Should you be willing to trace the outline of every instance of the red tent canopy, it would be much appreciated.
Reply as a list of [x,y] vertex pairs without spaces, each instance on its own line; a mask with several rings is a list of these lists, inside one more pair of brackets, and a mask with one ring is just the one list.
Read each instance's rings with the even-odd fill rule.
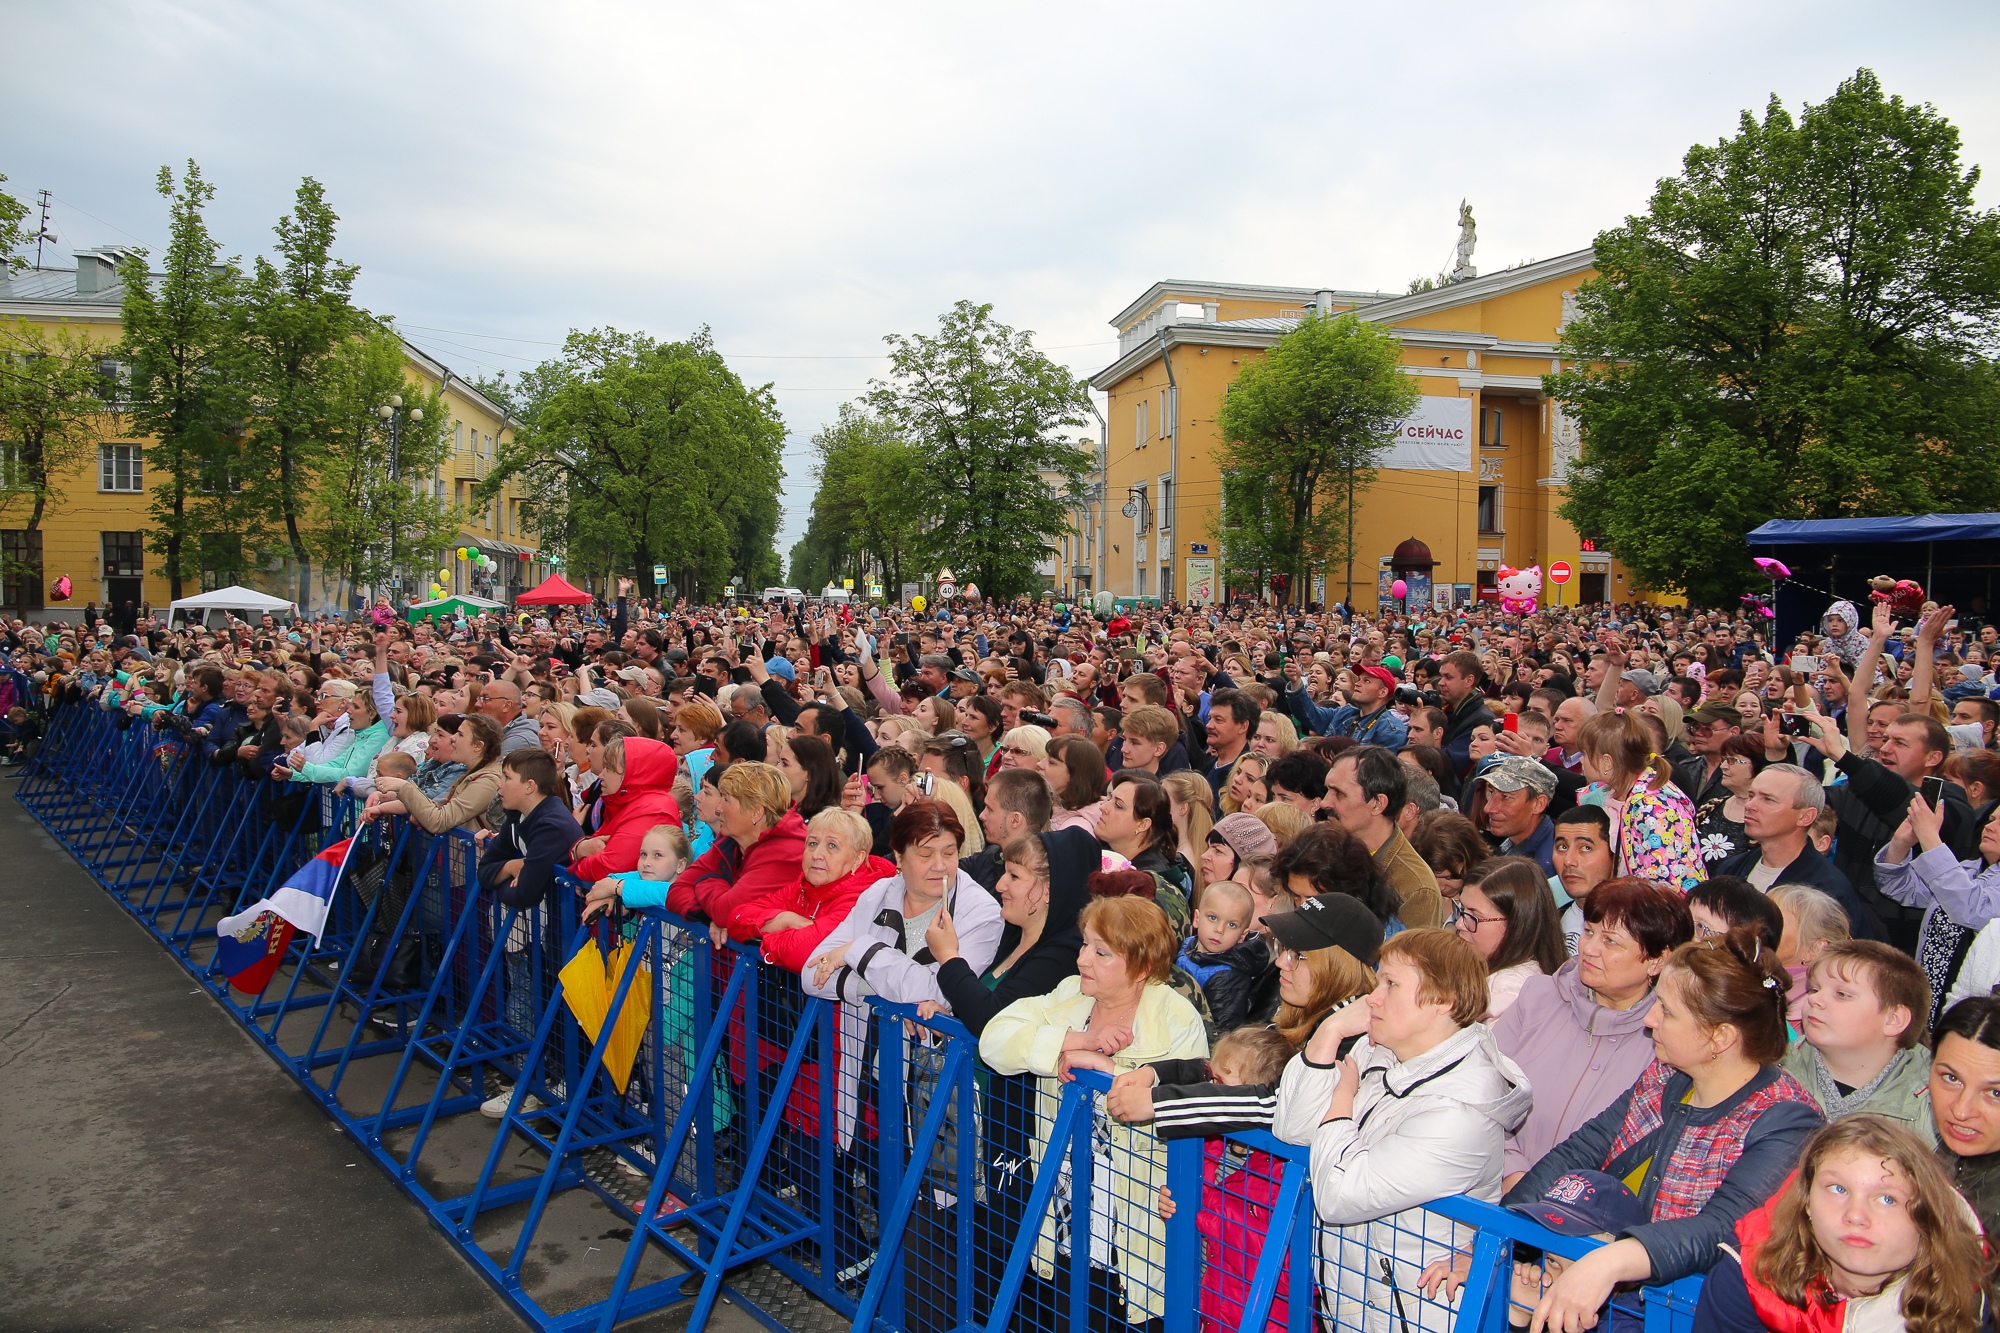
[[592,596],[576,588],[559,576],[552,576],[537,587],[517,597],[516,605],[578,605],[592,603]]

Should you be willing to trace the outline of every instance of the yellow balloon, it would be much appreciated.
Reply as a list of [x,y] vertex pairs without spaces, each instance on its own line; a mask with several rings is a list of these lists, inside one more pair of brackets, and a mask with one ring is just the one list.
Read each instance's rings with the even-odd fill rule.
[[927,604],[925,597],[921,595],[917,595],[912,598],[911,604],[913,609],[919,613],[923,612],[926,608]]
[[450,573],[448,568],[440,568],[438,577],[440,583],[450,578]]

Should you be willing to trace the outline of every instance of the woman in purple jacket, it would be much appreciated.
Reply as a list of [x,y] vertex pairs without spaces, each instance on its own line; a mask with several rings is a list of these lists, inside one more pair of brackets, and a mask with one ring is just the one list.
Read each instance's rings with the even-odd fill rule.
[[1600,883],[1581,903],[1585,925],[1576,955],[1553,975],[1532,977],[1523,985],[1518,998],[1492,1025],[1496,1044],[1526,1072],[1535,1095],[1528,1120],[1505,1141],[1504,1185],[1510,1187],[1548,1151],[1628,1091],[1655,1057],[1654,1044],[1644,1022],[1655,1000],[1655,983],[1673,949],[1693,939],[1693,924],[1684,896],[1641,879],[1619,878]]

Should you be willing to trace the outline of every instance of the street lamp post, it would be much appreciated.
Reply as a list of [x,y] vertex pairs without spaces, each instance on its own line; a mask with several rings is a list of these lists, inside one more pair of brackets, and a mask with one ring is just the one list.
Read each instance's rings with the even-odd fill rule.
[[[422,421],[423,415],[421,408],[411,407],[406,409],[401,395],[392,395],[387,403],[377,408],[378,416],[387,423],[389,434],[389,474],[392,487],[397,485],[399,474],[400,427],[405,417],[413,423]],[[389,524],[390,566],[393,592],[392,600],[400,603],[402,591],[401,571],[398,566],[397,533],[399,525],[398,516],[392,511]]]

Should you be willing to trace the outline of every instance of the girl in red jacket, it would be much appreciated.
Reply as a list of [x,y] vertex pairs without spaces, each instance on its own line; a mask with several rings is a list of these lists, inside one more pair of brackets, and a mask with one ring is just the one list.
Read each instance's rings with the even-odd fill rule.
[[604,818],[597,835],[578,841],[571,850],[572,874],[588,884],[637,867],[643,835],[658,823],[681,824],[680,808],[670,792],[679,762],[672,748],[664,742],[633,736],[614,738],[603,745],[600,790],[604,797]]
[[1797,1171],[1768,1203],[1737,1222],[1739,1247],[1709,1274],[1695,1315],[1694,1333],[1897,1333],[1973,1333],[1982,1325],[1984,1266],[1976,1221],[1931,1151],[1905,1128],[1881,1116],[1860,1114],[1824,1127],[1807,1144]]

